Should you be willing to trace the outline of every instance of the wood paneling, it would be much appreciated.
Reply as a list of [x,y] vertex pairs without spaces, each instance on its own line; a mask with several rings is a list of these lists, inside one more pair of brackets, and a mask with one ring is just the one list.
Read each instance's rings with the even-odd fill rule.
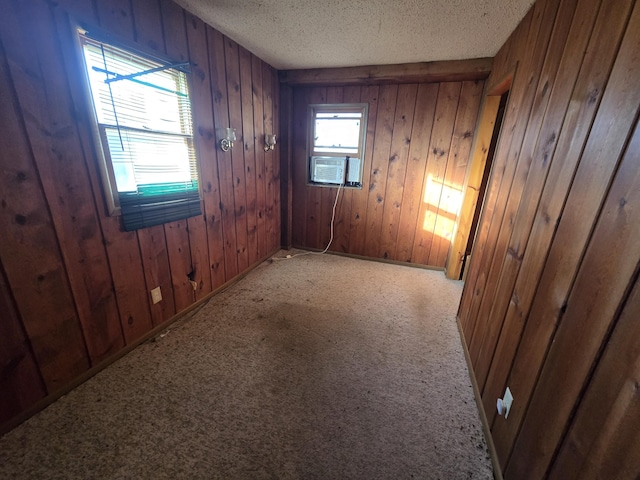
[[389,164],[391,144],[393,133],[396,106],[398,95],[398,85],[384,85],[380,89],[378,108],[375,130],[373,157],[370,169],[365,164],[365,171],[370,171],[370,179],[368,192],[366,219],[364,254],[371,257],[377,257],[380,249],[380,238],[386,190],[386,183]]
[[[498,172],[491,175],[488,182],[483,203],[481,219],[478,225],[472,251],[472,258],[476,259],[473,264],[478,265],[478,259],[482,257],[486,248],[490,251],[494,245],[486,241],[496,208],[496,199],[502,179],[503,174],[507,169],[506,155],[501,155],[493,158],[492,172]],[[493,90],[492,83],[497,83],[509,78],[515,68],[515,62],[512,57],[523,54],[526,44],[527,35],[533,15],[534,9],[532,8],[515,30],[509,41],[499,52],[495,59],[498,66],[505,66],[505,70],[495,70],[495,74],[487,80],[488,84],[488,92]],[[476,308],[482,292],[481,287],[485,279],[486,272],[479,268],[469,268],[467,276],[467,285],[473,285],[475,288],[464,288],[459,311],[460,322],[465,332],[473,332],[474,324],[469,321],[470,312],[476,311],[470,306],[473,302]],[[511,101],[506,107],[505,117],[516,115]],[[506,117],[503,121],[502,131],[510,131],[513,127],[513,119],[508,125]],[[494,82],[492,78],[500,78]]]
[[[0,274],[2,393],[0,420],[3,424],[48,395],[62,391],[89,368],[112,357],[127,344],[131,344],[255,264],[279,246],[280,214],[272,214],[279,203],[278,169],[270,162],[269,178],[264,173],[264,158],[251,153],[261,151],[266,121],[276,135],[277,102],[275,70],[169,0],[88,1],[5,1],[0,22],[0,123],[4,133],[0,138],[0,230],[4,233],[0,242]],[[92,135],[78,52],[74,51],[73,26],[78,19],[89,27],[99,27],[137,49],[192,63],[190,86],[204,210],[203,215],[133,232],[122,232],[118,218],[108,216]],[[223,154],[218,147],[219,129],[231,126],[239,131],[239,140],[231,152]],[[161,286],[163,300],[153,306],[149,290]],[[269,94],[265,100],[262,93],[265,74]],[[263,195],[270,181],[269,204]],[[271,216],[260,215],[270,209]]]
[[[610,64],[602,64],[596,59],[611,48],[609,42],[602,43],[598,41],[593,44],[592,55],[588,55],[579,75],[582,56],[577,55],[577,51],[583,50],[592,31],[598,10],[587,0],[578,5],[569,37],[550,103],[555,112],[544,124],[548,132],[546,144],[539,153],[547,164],[554,154],[564,161],[551,163],[543,191],[535,193],[541,196],[526,245],[527,255],[520,254],[522,264],[519,272],[509,273],[516,276],[515,286],[501,287],[500,295],[508,297],[510,302],[489,371],[485,389],[485,405],[491,404],[491,398],[502,393],[524,325],[520,320],[525,316],[531,305],[556,225],[555,219],[559,218],[583,143],[597,106],[597,102],[580,102],[591,92],[601,92]],[[519,214],[515,225],[526,223]],[[606,30],[604,26],[597,29],[602,32]],[[602,22],[607,17],[600,16]],[[498,298],[496,306],[502,302]],[[482,357],[481,362],[489,360]]]
[[[4,132],[0,139],[0,151],[3,157],[0,180],[0,220],[3,232],[0,251],[7,286],[4,293],[8,310],[3,310],[2,323],[16,333],[2,338],[4,352],[25,351],[16,322],[21,320],[26,337],[30,339],[34,355],[48,392],[57,390],[90,367],[77,312],[75,307],[52,219],[28,142],[3,49],[0,43],[0,97],[3,107],[0,111],[0,125]],[[12,402],[6,406],[13,410],[1,415],[6,421],[19,408],[28,406]],[[17,287],[13,293],[16,311],[12,313],[10,301],[7,297],[10,284]],[[23,392],[14,392],[8,395],[20,398]],[[30,378],[12,380],[12,382],[29,382]],[[49,315],[54,310],[56,315]]]
[[[236,226],[234,219],[235,207],[233,191],[233,176],[230,151],[224,152],[217,146],[216,151],[218,172],[220,185],[220,206],[224,240],[224,256],[225,281],[238,274],[238,264]],[[226,70],[224,51],[224,38],[222,34],[208,26],[207,34],[209,61],[213,106],[213,113],[216,135],[216,141],[224,136],[225,128],[237,128],[230,126],[227,93]]]
[[460,95],[444,179],[444,184],[438,205],[438,215],[435,226],[437,235],[434,247],[430,253],[430,264],[444,265],[453,239],[457,217],[464,192],[464,182],[470,159],[470,154],[484,83],[467,81],[462,84],[461,96]]
[[0,19],[0,34],[6,53],[10,71],[30,144],[59,241],[89,356],[93,364],[103,361],[125,345],[106,252],[88,172],[84,162],[76,121],[71,114],[73,110],[69,89],[60,43],[49,39],[57,37],[52,11],[35,0],[10,4]]
[[396,245],[395,256],[399,261],[411,262],[414,240],[419,226],[418,221],[422,200],[423,187],[427,162],[429,144],[435,116],[435,111],[439,86],[438,84],[420,84],[418,88],[409,155],[403,186],[403,194]]
[[468,242],[473,229],[477,205],[485,176],[485,171],[489,157],[489,153],[499,111],[501,96],[492,96],[485,97],[479,118],[477,130],[471,155],[469,159],[470,164],[465,183],[465,191],[460,210],[459,219],[455,236],[453,240],[447,264],[447,278],[459,280]]
[[0,350],[0,384],[3,394],[0,398],[0,424],[8,420],[30,406],[44,396],[46,392],[44,383],[40,375],[36,361],[20,322],[18,314],[10,294],[4,273],[0,267],[0,336],[7,347]]
[[[352,201],[349,244],[349,252],[360,255],[364,255],[366,232],[367,194],[370,188],[370,166],[372,162],[375,136],[375,130],[377,122],[377,114],[379,90],[379,86],[368,86],[362,87],[360,101],[362,103],[368,103],[369,107],[368,112],[368,117],[362,185],[362,189],[352,192]],[[301,148],[303,149],[302,155],[297,157],[299,159],[295,164],[301,169],[306,168],[302,162],[306,161],[305,144],[303,143]],[[306,116],[301,121],[306,123]],[[305,127],[300,129],[305,131]],[[301,183],[296,183],[296,185],[301,185]],[[293,189],[295,194],[296,188]],[[296,122],[296,126],[300,125]]]
[[617,324],[592,380],[576,413],[575,419],[550,473],[550,479],[633,478],[640,470],[640,450],[639,439],[640,431],[637,427],[640,421],[640,400],[637,387],[640,383],[640,344],[637,337],[637,322],[640,317],[640,282],[636,281],[635,286],[623,309]]
[[[640,335],[640,325],[627,319],[636,312],[637,293],[629,294],[637,279],[640,259],[638,205],[638,114],[640,110],[640,4],[629,0],[606,4],[597,0],[539,0],[497,55],[489,82],[489,90],[515,72],[459,315],[500,463],[506,478],[626,478],[636,478],[640,472],[634,448],[638,443],[637,372],[635,347],[623,339]],[[515,400],[508,419],[495,416],[495,402],[509,385]]]
[[[271,251],[275,248],[280,245],[280,228],[275,228],[280,215],[278,198],[280,191],[278,176],[279,168],[279,150],[275,149],[265,153],[265,194],[266,228],[267,250]],[[275,127],[278,121],[277,108],[277,93],[278,89],[277,78],[273,69],[264,62],[262,68],[263,115],[264,121],[259,135],[264,139],[264,134],[275,132]]]
[[[152,317],[154,326],[159,325],[170,318],[176,313],[175,302],[173,294],[172,282],[164,230],[163,226],[159,225],[143,229],[138,231],[138,235],[140,244],[140,250],[144,267],[146,283]],[[162,302],[152,304],[150,290],[159,287],[163,298]]]
[[247,245],[248,261],[251,266],[258,260],[257,225],[256,165],[255,148],[261,148],[260,141],[254,134],[253,102],[251,53],[239,46],[240,87],[242,102],[242,108],[244,168],[246,203],[247,233]]
[[236,253],[238,264],[238,271],[244,271],[248,266],[248,258],[247,243],[248,239],[247,228],[246,193],[246,187],[244,157],[244,139],[242,116],[242,102],[240,88],[240,70],[238,44],[225,37],[224,42],[224,54],[226,66],[226,75],[229,113],[229,125],[236,129],[237,139],[236,146],[229,151],[231,159],[231,170],[234,211],[232,217],[236,226]]
[[426,171],[423,177],[421,200],[416,231],[414,238],[413,253],[412,257],[415,263],[437,266],[428,262],[432,260],[431,254],[434,238],[439,234],[436,230],[436,221],[438,217],[440,200],[444,185],[445,176],[455,120],[460,96],[461,83],[446,83],[440,85],[436,106],[436,112],[431,134],[429,147],[426,153],[427,157]]
[[[188,14],[186,20],[188,44],[192,71],[191,82],[192,114],[195,127],[195,138],[198,155],[205,161],[212,162],[216,158],[217,140],[213,117],[211,114],[212,96],[210,85],[210,76],[206,35],[206,25],[199,18]],[[195,260],[196,275],[202,274],[203,280],[209,272],[211,280],[207,283],[205,279],[202,289],[204,294],[222,285],[225,281],[225,271],[224,240],[222,228],[221,215],[220,185],[217,165],[205,168],[202,162],[200,168],[200,176],[204,198],[205,220],[205,225],[207,236],[207,245],[192,245],[192,254],[202,248],[207,250],[208,255],[202,254],[202,258],[208,258],[208,264],[203,265]],[[202,272],[198,272],[199,265]]]
[[385,190],[387,194],[384,199],[380,233],[380,245],[378,251],[372,256],[384,258],[396,258],[396,245],[403,197],[404,183],[407,168],[409,151],[412,138],[412,131],[414,114],[416,107],[417,85],[412,83],[398,86],[398,99],[395,110],[395,115],[387,173]]
[[263,99],[262,76],[262,63],[254,56],[252,56],[253,105],[254,113],[253,117],[254,125],[254,134],[256,139],[256,175],[257,179],[256,190],[256,198],[257,204],[256,208],[258,239],[258,251],[260,257],[264,256],[268,250],[266,206],[266,186],[265,163],[265,153],[263,149],[257,147],[260,143],[259,139],[261,135],[264,135],[264,114]]
[[338,189],[307,185],[306,149],[308,116],[307,105],[314,103],[368,103],[369,108],[362,189],[342,189],[336,209],[334,240],[329,250],[372,257],[420,264],[443,268],[449,248],[454,227],[484,83],[479,81],[413,84],[407,83],[360,87],[348,86],[294,88],[293,103],[293,223],[292,230],[294,246],[324,249],[329,240],[332,209]]
[[[280,139],[277,138],[280,149],[280,167],[281,187],[280,194],[281,206],[280,210],[281,214],[281,236],[283,248],[289,249],[292,245],[293,204],[292,179],[292,154],[293,145],[292,141],[293,129],[293,91],[290,86],[282,85],[279,93],[281,104],[279,119],[279,123]],[[255,148],[260,148],[257,144]]]
[[[540,67],[544,57],[550,32],[553,28],[558,5],[553,2],[549,2],[540,9],[539,21],[533,21],[529,35],[530,41],[535,41],[534,55],[527,56],[527,71],[537,72],[542,67],[541,75],[518,76],[512,86],[514,93],[510,101],[520,101],[522,105],[530,104],[533,97],[531,109],[526,113],[529,117],[528,123],[518,122],[506,154],[508,162],[516,164],[509,190],[502,188],[496,201],[501,205],[506,202],[501,223],[494,221],[496,229],[490,232],[487,242],[495,241],[495,248],[492,256],[485,254],[481,268],[488,270],[482,299],[472,321],[476,326],[472,335],[470,352],[472,359],[477,366],[477,379],[480,385],[484,385],[488,364],[477,361],[485,345],[484,341],[492,345],[491,340],[496,336],[494,331],[484,328],[484,324],[476,322],[476,317],[488,315],[492,308],[496,308],[494,298],[504,257],[519,258],[520,243],[510,245],[509,239],[512,238],[514,222],[510,220],[517,215],[526,222],[529,218],[527,206],[536,203],[534,199],[522,201],[523,193],[533,191],[538,193],[545,178],[548,166],[548,162],[534,162],[533,150],[549,98],[549,77],[553,77],[557,64],[557,55],[566,38],[566,24],[556,25],[554,30],[557,43],[550,45],[551,54],[546,57],[547,65]],[[537,88],[525,89],[518,83],[522,78]],[[522,98],[516,96],[518,91],[525,91],[529,93]],[[519,112],[524,114],[525,109],[520,107]],[[527,129],[525,133],[521,133],[526,124]],[[503,188],[508,183],[503,180]],[[566,1],[562,4],[572,3]]]
[[[353,200],[353,190],[349,189],[342,189],[336,207],[336,215],[338,220],[335,224],[334,242],[337,250],[343,252],[348,252],[351,230],[350,226],[351,222],[351,212]],[[359,103],[361,95],[361,87],[357,86],[344,87],[343,97],[342,98],[344,103]]]

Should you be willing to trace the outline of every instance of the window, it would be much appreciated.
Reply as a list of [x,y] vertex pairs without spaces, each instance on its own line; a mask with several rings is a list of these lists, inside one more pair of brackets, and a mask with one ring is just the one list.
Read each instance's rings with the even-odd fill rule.
[[309,184],[313,185],[332,184],[343,184],[350,187],[361,187],[363,166],[366,125],[368,104],[318,104],[309,106],[310,117],[309,148]]
[[121,213],[124,229],[128,231],[169,222],[201,214],[196,153],[194,146],[191,110],[186,71],[187,64],[168,64],[99,40],[86,32],[80,31],[79,36],[95,120],[94,132],[98,154],[102,156],[103,182],[111,214]]

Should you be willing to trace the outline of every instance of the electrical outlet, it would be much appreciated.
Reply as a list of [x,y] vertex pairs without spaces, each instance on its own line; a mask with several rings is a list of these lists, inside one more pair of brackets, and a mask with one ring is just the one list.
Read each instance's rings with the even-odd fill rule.
[[512,403],[513,403],[513,397],[509,387],[507,387],[503,398],[503,403],[505,410],[505,419],[507,419],[508,418]]
[[499,415],[505,415],[505,419],[507,419],[514,399],[510,390],[509,387],[507,387],[503,398],[497,400],[497,410]]
[[151,296],[153,304],[156,304],[162,301],[161,287],[159,286],[151,290]]

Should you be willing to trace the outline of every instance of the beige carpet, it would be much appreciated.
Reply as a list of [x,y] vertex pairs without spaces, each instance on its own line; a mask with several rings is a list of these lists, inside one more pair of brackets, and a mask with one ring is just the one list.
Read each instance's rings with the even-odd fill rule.
[[0,478],[29,479],[59,478],[204,479],[492,479],[492,470],[455,321],[462,284],[446,280],[439,272],[327,255],[307,255],[288,260],[268,262],[153,341],[143,345],[0,439]]

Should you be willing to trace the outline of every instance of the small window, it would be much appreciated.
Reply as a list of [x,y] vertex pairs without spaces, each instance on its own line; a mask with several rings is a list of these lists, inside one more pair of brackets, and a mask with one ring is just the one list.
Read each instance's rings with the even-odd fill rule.
[[173,64],[146,57],[124,48],[101,41],[81,30],[79,36],[88,82],[88,88],[95,118],[94,132],[98,154],[102,156],[103,183],[111,214],[121,214],[125,231],[129,231],[182,219],[201,214],[197,162],[194,144],[190,102],[186,71],[188,64]]
[[362,178],[365,138],[368,104],[321,104],[309,106],[310,115],[309,166],[309,175],[308,180],[311,185],[343,185],[353,187],[362,187]]

